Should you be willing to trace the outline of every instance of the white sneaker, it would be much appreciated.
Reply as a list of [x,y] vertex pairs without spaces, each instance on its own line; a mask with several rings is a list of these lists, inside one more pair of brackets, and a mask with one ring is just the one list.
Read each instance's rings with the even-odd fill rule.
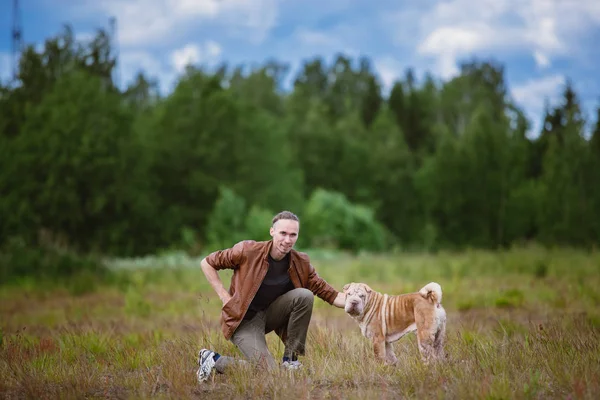
[[201,349],[198,356],[198,362],[199,368],[197,372],[198,382],[201,383],[205,381],[209,378],[211,372],[214,367],[215,363],[214,358],[215,352],[207,349]]
[[297,360],[295,361],[284,361],[281,365],[282,368],[289,370],[297,370],[301,368],[302,368],[302,364],[298,361]]

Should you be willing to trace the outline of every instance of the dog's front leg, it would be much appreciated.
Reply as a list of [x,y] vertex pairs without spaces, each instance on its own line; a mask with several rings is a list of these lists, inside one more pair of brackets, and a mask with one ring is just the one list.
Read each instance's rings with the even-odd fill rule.
[[395,365],[398,361],[396,355],[395,355],[392,343],[385,342],[386,350],[386,361],[388,364]]
[[375,335],[372,339],[374,349],[375,357],[381,360],[384,361],[386,360],[386,346],[384,337],[380,335]]

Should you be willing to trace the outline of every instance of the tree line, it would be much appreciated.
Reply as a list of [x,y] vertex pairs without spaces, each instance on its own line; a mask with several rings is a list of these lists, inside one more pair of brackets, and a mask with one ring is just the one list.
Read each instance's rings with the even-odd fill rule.
[[[115,62],[109,36],[101,30],[90,43],[77,43],[69,26],[64,32],[47,40],[43,49],[27,48],[21,56],[17,85],[5,83],[0,87],[0,238],[2,245],[18,240],[32,246],[51,245],[87,253],[132,256],[176,247],[199,252],[230,245],[241,238],[267,238],[271,215],[283,209],[294,210],[302,219],[301,247],[328,246],[352,250],[384,251],[395,248],[428,249],[477,247],[498,248],[529,240],[550,245],[593,247],[600,243],[600,107],[595,121],[586,120],[572,83],[566,82],[560,104],[546,107],[541,131],[527,136],[531,123],[509,95],[502,64],[491,60],[470,60],[462,63],[459,76],[444,82],[429,74],[419,82],[409,67],[386,96],[368,58],[352,59],[340,54],[329,64],[319,57],[307,60],[293,80],[292,90],[282,89],[290,68],[274,60],[253,68],[223,64],[214,69],[189,65],[170,94],[161,97],[157,82],[140,73],[124,91],[116,87],[113,77]],[[585,135],[587,123],[593,124],[591,135]]]

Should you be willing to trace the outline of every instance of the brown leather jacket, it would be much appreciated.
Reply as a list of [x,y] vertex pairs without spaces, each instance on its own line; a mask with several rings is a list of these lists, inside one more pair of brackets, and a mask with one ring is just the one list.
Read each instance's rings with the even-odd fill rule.
[[[236,329],[241,322],[249,306],[264,278],[268,269],[268,256],[273,240],[258,242],[250,240],[246,240],[235,244],[232,248],[216,251],[210,254],[206,258],[207,263],[217,270],[228,269],[234,270],[229,291],[231,298],[222,308],[221,315],[221,329],[226,339],[230,339]],[[306,288],[310,290],[317,296],[330,304],[334,301],[339,292],[318,276],[307,254],[291,249],[289,276],[295,288]]]

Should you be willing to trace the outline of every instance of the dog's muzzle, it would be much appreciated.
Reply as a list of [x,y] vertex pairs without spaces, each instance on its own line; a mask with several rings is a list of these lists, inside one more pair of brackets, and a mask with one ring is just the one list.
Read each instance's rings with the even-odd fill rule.
[[362,311],[362,307],[359,301],[350,301],[346,303],[345,308],[345,312],[351,315],[359,315]]

